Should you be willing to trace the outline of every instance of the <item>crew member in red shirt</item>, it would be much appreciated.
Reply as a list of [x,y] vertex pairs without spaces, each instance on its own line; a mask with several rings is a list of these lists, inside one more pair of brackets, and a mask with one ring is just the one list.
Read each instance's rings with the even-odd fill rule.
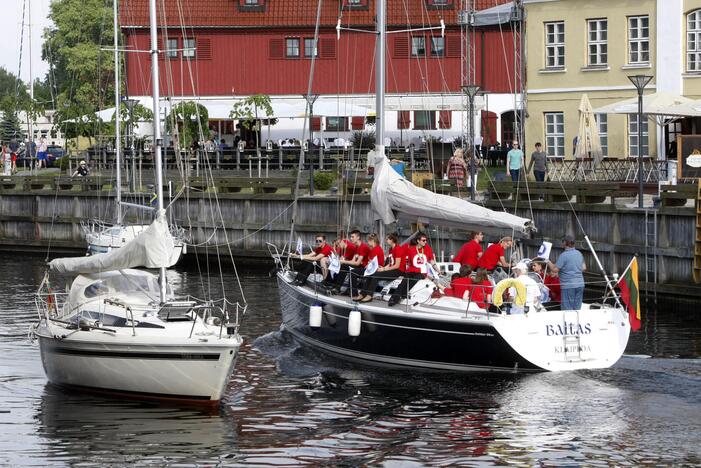
[[388,301],[390,307],[398,303],[402,298],[406,298],[409,290],[420,280],[426,277],[430,264],[437,273],[438,269],[432,249],[427,243],[428,239],[425,234],[419,233],[412,241],[406,250],[407,262],[407,266],[403,281],[395,291]]
[[478,267],[484,267],[488,272],[494,270],[498,265],[507,269],[509,265],[505,258],[505,249],[512,247],[512,237],[504,237],[497,243],[490,245],[479,259],[478,263]]
[[[361,291],[363,282],[366,277],[365,274],[369,265],[376,259],[378,269],[384,265],[385,261],[385,257],[384,252],[380,244],[379,237],[375,232],[367,236],[367,244],[370,250],[367,257],[367,261],[364,261],[365,267],[357,274],[351,274],[351,286],[354,300],[361,300],[364,296]],[[352,269],[355,271],[359,269]]]
[[390,234],[386,236],[386,241],[390,248],[387,258],[386,265],[380,267],[375,273],[364,278],[364,283],[360,295],[354,299],[364,302],[368,302],[372,300],[375,291],[379,282],[383,280],[392,281],[401,276],[403,276],[406,269],[406,255],[405,248],[398,243],[398,236],[395,234]]
[[488,278],[487,272],[485,268],[478,268],[474,280],[463,298],[471,302],[475,302],[481,309],[487,309],[490,305],[492,298],[492,285]]
[[[326,241],[326,236],[323,234],[318,234],[315,239],[316,245],[312,253],[306,254],[300,256],[301,263],[300,263],[294,283],[296,285],[304,285],[309,275],[316,269],[320,268],[322,259],[329,257],[332,253],[332,248]],[[327,271],[323,270],[323,274],[327,274]]]
[[461,265],[460,271],[452,277],[450,287],[445,289],[443,292],[448,295],[462,299],[472,282],[471,276],[472,270],[471,266],[469,264]]
[[471,234],[472,239],[463,245],[457,255],[451,261],[465,265],[469,265],[474,271],[478,266],[478,261],[483,252],[481,245],[480,245],[483,239],[483,233],[475,231]]
[[[368,262],[370,252],[370,248],[366,243],[362,242],[360,230],[355,230],[350,233],[350,240],[355,249],[355,253],[351,260],[347,260],[347,254],[340,260],[341,266],[339,273],[333,278],[332,294],[339,294],[349,272],[353,275],[361,275]],[[346,249],[348,252],[349,245]]]

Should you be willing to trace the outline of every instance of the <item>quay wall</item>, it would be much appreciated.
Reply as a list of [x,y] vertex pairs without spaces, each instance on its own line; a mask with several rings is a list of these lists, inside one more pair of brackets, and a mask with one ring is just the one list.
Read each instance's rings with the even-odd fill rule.
[[[566,203],[520,203],[516,209],[518,215],[535,219],[538,230],[532,237],[523,241],[525,255],[534,256],[543,239],[553,242],[553,259],[558,254],[562,235],[574,233],[585,256],[590,271],[599,271],[592,256],[586,249],[580,224],[591,240],[607,272],[622,272],[634,254],[639,255],[640,281],[652,283],[657,274],[656,288],[661,292],[697,294],[700,290],[693,287],[692,272],[695,213],[693,208],[683,207],[652,209],[627,208],[611,204],[577,204],[575,214]],[[182,196],[173,202],[171,213],[175,222],[190,231],[190,252],[213,253],[215,246],[224,247],[228,242],[235,257],[268,258],[267,242],[281,246],[289,241],[289,231],[293,214],[291,194],[267,193],[256,194],[226,193],[216,194],[201,192]],[[104,191],[69,193],[48,190],[29,193],[0,192],[0,249],[19,251],[79,252],[85,248],[84,233],[80,224],[90,219],[112,220],[114,215],[114,198]],[[308,243],[316,232],[326,233],[329,238],[334,238],[341,220],[350,218],[349,226],[369,233],[373,226],[369,196],[360,194],[351,199],[328,195],[300,197],[297,218],[297,232]],[[446,260],[460,248],[467,234],[459,230],[442,231],[428,228],[435,252]],[[126,222],[143,221],[144,214],[128,208]],[[410,235],[410,226],[399,226],[400,235]],[[508,212],[514,212],[514,202],[503,202]],[[493,201],[491,208],[502,209]],[[130,201],[139,201],[139,197],[131,197]]]

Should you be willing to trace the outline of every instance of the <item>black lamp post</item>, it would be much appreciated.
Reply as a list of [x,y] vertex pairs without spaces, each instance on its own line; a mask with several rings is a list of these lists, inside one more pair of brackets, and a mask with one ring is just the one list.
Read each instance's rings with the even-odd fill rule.
[[475,165],[474,127],[474,100],[480,89],[480,87],[476,85],[462,85],[463,92],[468,96],[469,106],[468,127],[468,141],[470,150],[471,158],[469,162],[470,180],[470,198],[473,202],[475,199],[475,194],[476,190],[474,177]]
[[642,151],[643,146],[642,141],[642,126],[643,104],[643,92],[646,85],[652,80],[653,76],[645,75],[634,75],[628,77],[635,87],[638,94],[638,111],[637,115],[638,137],[638,168],[639,190],[639,208],[644,208],[644,188],[643,171],[644,169]]

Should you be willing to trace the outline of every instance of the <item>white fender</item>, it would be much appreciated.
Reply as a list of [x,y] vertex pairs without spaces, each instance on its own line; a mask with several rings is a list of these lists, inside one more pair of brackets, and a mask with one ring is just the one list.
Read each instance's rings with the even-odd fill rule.
[[322,320],[323,310],[322,306],[318,305],[311,305],[309,313],[309,323],[310,327],[315,328],[321,327]]
[[361,327],[362,320],[360,311],[354,310],[349,313],[348,322],[348,332],[349,336],[356,337],[360,335]]

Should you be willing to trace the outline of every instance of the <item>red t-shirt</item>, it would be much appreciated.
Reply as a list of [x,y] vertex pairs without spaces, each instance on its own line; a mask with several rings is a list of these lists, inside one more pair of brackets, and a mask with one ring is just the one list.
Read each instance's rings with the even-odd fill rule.
[[317,254],[322,254],[327,257],[330,257],[333,251],[332,247],[331,247],[328,243],[323,245],[323,247],[321,246],[314,248],[314,252]]
[[418,273],[427,274],[427,265],[434,257],[431,247],[428,245],[421,249],[416,245],[410,245],[407,250],[407,255],[408,263],[406,271],[412,273]]
[[460,277],[451,281],[451,286],[445,290],[446,294],[462,299],[466,289],[467,291],[472,283],[471,277]]
[[478,265],[478,255],[482,252],[482,248],[478,242],[473,240],[468,242],[463,245],[458,253],[451,261],[459,263],[462,265],[470,265],[474,269],[476,269]]
[[490,280],[483,280],[480,284],[476,283],[470,286],[470,301],[478,304],[480,308],[486,309],[489,305],[485,302],[487,297],[492,293],[492,286]]
[[561,302],[561,289],[559,277],[556,276],[554,277],[550,275],[546,275],[544,279],[544,285],[549,288],[549,292],[550,300],[556,302]]
[[356,247],[355,254],[363,257],[361,264],[364,268],[366,266],[369,260],[370,252],[370,247],[365,243],[361,243],[360,245]]
[[342,255],[345,260],[352,260],[355,255],[356,251],[356,247],[351,241],[347,239],[343,239],[342,241],[345,245],[345,249],[339,251],[337,248],[337,254]]
[[505,251],[503,247],[499,243],[495,243],[488,247],[480,258],[478,262],[478,266],[486,268],[488,270],[493,270],[497,265],[499,261],[500,257],[505,256]]
[[406,271],[406,247],[399,244],[396,244],[389,252],[389,261],[388,266],[393,266],[397,259],[400,259],[399,267],[399,271],[404,272]]
[[369,263],[373,258],[377,258],[378,266],[383,266],[385,258],[383,248],[378,245],[371,249],[368,255],[367,260],[368,261],[364,260],[365,264]]

